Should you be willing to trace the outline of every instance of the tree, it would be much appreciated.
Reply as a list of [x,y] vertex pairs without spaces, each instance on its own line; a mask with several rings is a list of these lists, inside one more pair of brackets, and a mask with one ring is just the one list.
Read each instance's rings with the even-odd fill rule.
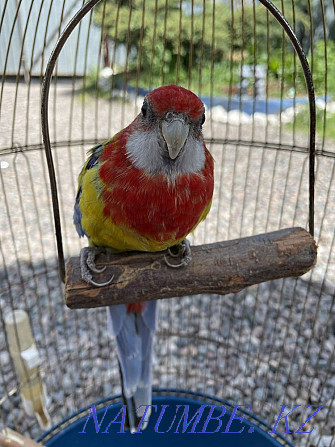
[[[316,40],[324,40],[327,38],[335,42],[335,24],[334,5],[333,0],[324,0],[323,7],[324,5],[323,12],[321,7],[321,3],[319,2],[315,5],[313,17],[314,21],[314,35]],[[323,28],[325,23],[325,29]]]
[[[244,1],[243,8],[234,0],[232,9],[230,0],[106,0],[96,5],[93,22],[98,26],[103,26],[103,32],[117,45],[125,45],[128,54],[126,66],[121,69],[127,72],[127,83],[130,78],[129,73],[134,72],[141,75],[141,84],[153,86],[169,82],[183,82],[191,88],[193,81],[207,86],[215,81],[216,90],[226,89],[228,83],[231,89],[239,82],[238,75],[241,64],[261,64],[269,66],[270,74],[278,79],[284,74],[288,83],[293,84],[294,68],[293,50],[287,38],[283,41],[283,29],[262,4]],[[283,10],[287,19],[295,29],[302,42],[310,42],[310,26],[308,2],[304,0],[294,0],[274,0],[278,8]],[[285,71],[281,70],[284,45]]]
[[143,70],[148,70],[154,60],[154,69],[158,70],[173,71],[178,67],[183,70],[187,70],[206,60],[218,61],[229,55],[229,39],[227,22],[229,18],[229,9],[221,3],[217,3],[213,15],[213,3],[200,0],[189,2],[177,0],[108,0],[107,2],[99,4],[95,10],[94,23],[100,26],[104,23],[104,30],[116,44],[125,44],[129,52],[132,47],[136,48],[138,61]]

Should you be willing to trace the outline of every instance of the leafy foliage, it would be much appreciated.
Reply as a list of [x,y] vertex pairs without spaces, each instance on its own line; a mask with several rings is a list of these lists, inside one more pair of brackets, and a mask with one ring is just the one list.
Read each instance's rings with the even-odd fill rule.
[[[180,0],[170,0],[167,7],[167,0],[134,0],[130,1],[112,0],[98,6],[94,18],[96,24],[104,23],[104,31],[108,33],[112,40],[117,43],[125,44],[128,50],[132,47],[136,48],[141,68],[145,71],[152,70],[156,73],[168,73],[177,69],[186,71],[205,60],[216,62],[228,57],[229,51],[229,39],[227,27],[222,26],[222,21],[227,21],[229,10],[222,4],[216,4],[214,16],[212,2],[194,1],[193,9],[180,8]],[[215,47],[211,44],[215,41]]]
[[[268,84],[272,86],[270,94],[277,95],[293,90],[300,94],[305,94],[305,86],[303,74],[292,47],[280,26],[260,3],[254,7],[245,4],[243,9],[236,6],[231,10],[228,2],[196,0],[107,0],[96,5],[93,22],[98,26],[103,26],[103,31],[117,45],[123,45],[128,56],[126,66],[121,68],[127,75],[127,81],[131,80],[131,73],[135,74],[141,86],[153,87],[170,82],[176,82],[201,92],[218,94],[232,90],[239,82],[239,74],[241,65],[263,64],[268,70]],[[287,19],[295,29],[298,37],[307,52],[310,46],[310,24],[308,2],[304,0],[273,0],[277,7],[283,11]],[[328,93],[335,94],[335,80],[328,74],[328,84],[325,83],[325,53],[324,42],[320,40],[315,46],[312,64],[314,77],[318,94],[324,94],[326,87]],[[335,57],[334,44],[330,41],[327,48],[328,64],[328,72],[333,73],[335,69]]]
[[[324,110],[317,108],[316,119],[316,133],[317,137],[321,138],[324,136],[331,139],[335,140],[335,112],[327,110]],[[306,106],[300,109],[294,118],[294,125],[296,129],[301,131],[308,134],[309,126],[309,121],[310,117],[309,112],[307,104]],[[293,129],[293,123],[292,123],[286,125],[288,129]]]
[[[326,46],[324,40],[319,40],[315,45],[313,55],[313,61],[310,56],[310,64],[313,70],[313,76],[316,92],[317,95],[330,94],[335,96],[335,79],[334,75],[335,71],[335,43],[332,41],[328,41]],[[325,62],[326,59],[327,65]]]

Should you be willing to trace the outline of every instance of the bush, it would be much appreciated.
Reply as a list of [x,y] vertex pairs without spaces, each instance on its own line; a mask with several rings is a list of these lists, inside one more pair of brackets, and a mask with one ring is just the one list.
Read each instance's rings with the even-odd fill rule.
[[[261,64],[268,67],[270,94],[276,96],[294,91],[298,95],[306,95],[304,76],[297,56],[287,38],[283,41],[283,30],[272,16],[260,5],[241,8],[235,7],[233,16],[230,8],[226,3],[216,2],[213,12],[213,2],[169,0],[128,0],[106,0],[97,5],[94,14],[94,23],[98,26],[103,26],[103,33],[117,44],[125,45],[127,53],[136,55],[127,59],[127,65],[121,69],[127,73],[127,82],[133,83],[140,82],[141,87],[153,87],[172,82],[179,83],[204,94],[227,94],[230,87],[234,91],[239,81],[239,72],[241,64]],[[318,41],[314,47],[313,62],[310,53],[309,58],[312,65],[317,95],[322,95],[326,92],[335,95],[335,77],[331,76],[335,69],[335,44],[329,41],[327,47],[328,67],[327,84],[325,78],[325,41]],[[308,9],[305,0],[296,0],[294,13],[291,0],[274,0],[279,8],[283,5],[287,19],[291,24],[295,20],[298,35],[305,44],[309,33]]]

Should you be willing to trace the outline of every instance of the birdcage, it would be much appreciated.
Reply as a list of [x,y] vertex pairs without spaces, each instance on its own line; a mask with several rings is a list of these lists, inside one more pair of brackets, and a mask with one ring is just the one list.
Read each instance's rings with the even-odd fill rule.
[[[229,295],[203,294],[161,300],[153,367],[154,403],[160,404],[164,395],[175,409],[177,405],[226,405],[232,415],[234,405],[246,406],[243,414],[253,430],[232,436],[217,432],[200,439],[158,435],[153,442],[231,442],[235,445],[335,446],[335,321],[333,308],[335,293],[334,232],[335,175],[334,148],[335,100],[335,6],[332,0],[259,0],[137,0],[41,1],[3,0],[1,10],[0,33],[0,69],[2,77],[0,99],[1,211],[0,380],[0,411],[2,428],[9,428],[47,444],[60,435],[61,442],[74,442],[85,421],[91,404],[101,413],[107,404],[120,405],[120,381],[114,342],[107,335],[105,310],[101,308],[72,310],[66,308],[60,272],[65,257],[77,256],[84,242],[77,237],[72,221],[78,174],[90,147],[113,136],[138,114],[145,94],[158,85],[177,83],[197,93],[206,105],[205,141],[215,160],[215,190],[210,214],[189,238],[193,245],[236,239],[289,227],[307,227],[316,237],[319,257],[313,269],[304,275],[268,281]],[[55,177],[50,172],[50,154],[45,155],[41,129],[49,131]],[[42,80],[47,70],[47,82],[41,99]],[[124,436],[120,441],[131,444],[133,438]],[[313,77],[316,101],[309,72],[308,65]],[[108,442],[99,435],[98,443]]]

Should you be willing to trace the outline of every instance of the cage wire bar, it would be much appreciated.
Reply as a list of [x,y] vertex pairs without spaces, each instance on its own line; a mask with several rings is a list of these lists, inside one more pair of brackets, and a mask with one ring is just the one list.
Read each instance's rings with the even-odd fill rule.
[[61,278],[64,283],[65,276],[65,268],[64,253],[62,243],[62,238],[60,214],[58,199],[55,171],[52,157],[49,133],[48,108],[48,104],[50,84],[52,76],[59,54],[68,38],[74,29],[82,19],[100,0],[88,0],[81,9],[77,12],[61,35],[50,57],[43,81],[42,92],[42,101],[41,114],[42,132],[46,155],[48,165],[53,207],[55,229],[57,244],[59,267]]
[[[269,10],[255,1],[179,1],[165,0],[133,2],[127,12],[118,0],[113,8],[116,27],[110,28],[109,0],[87,13],[70,35],[60,52],[50,84],[49,131],[58,188],[59,209],[65,257],[78,254],[81,246],[71,222],[77,176],[88,148],[114,135],[137,114],[145,92],[161,83],[177,82],[200,94],[206,103],[205,135],[207,144],[215,159],[215,193],[211,214],[192,237],[193,244],[236,238],[296,225],[308,227],[309,125],[310,110],[302,101],[309,93],[302,84],[304,75],[298,55],[290,50],[290,41]],[[252,403],[253,413],[273,425],[282,404],[301,405],[289,418],[291,435],[278,428],[297,447],[331,446],[334,442],[335,399],[334,362],[335,242],[334,227],[335,179],[333,66],[335,6],[333,0],[312,1],[274,0],[274,4],[283,13],[308,57],[316,90],[317,127],[315,185],[315,236],[318,242],[318,262],[312,272],[301,278],[273,281],[227,297],[200,296],[161,301],[155,353],[154,387],[179,388],[208,393],[231,402]],[[5,1],[0,14],[0,69],[2,76],[0,94],[0,195],[2,199],[0,260],[0,425],[12,427],[34,438],[43,433],[35,419],[24,414],[19,395],[22,388],[10,355],[4,320],[7,311],[19,308],[27,311],[38,350],[43,361],[40,370],[50,398],[48,409],[54,423],[102,398],[118,394],[120,390],[114,343],[106,335],[105,311],[98,309],[70,311],[64,306],[63,289],[59,277],[48,169],[44,154],[41,133],[41,83],[52,51],[74,12],[86,4],[80,0]],[[294,433],[309,414],[306,406],[311,404],[325,405],[307,429],[316,428],[309,434]],[[257,92],[256,65],[265,66],[263,94]],[[171,49],[171,16],[176,40],[176,55]],[[100,74],[107,63],[115,75],[107,79]],[[175,76],[172,80],[167,63],[175,57]],[[131,37],[137,32],[138,52],[134,57]],[[216,57],[221,39],[228,43],[225,52]],[[242,67],[249,67],[249,83],[244,90],[245,74]],[[109,57],[106,53],[106,33],[109,37]],[[265,115],[259,112],[263,97]],[[150,18],[150,43],[146,33]],[[278,105],[277,115],[273,114],[273,103]]]

